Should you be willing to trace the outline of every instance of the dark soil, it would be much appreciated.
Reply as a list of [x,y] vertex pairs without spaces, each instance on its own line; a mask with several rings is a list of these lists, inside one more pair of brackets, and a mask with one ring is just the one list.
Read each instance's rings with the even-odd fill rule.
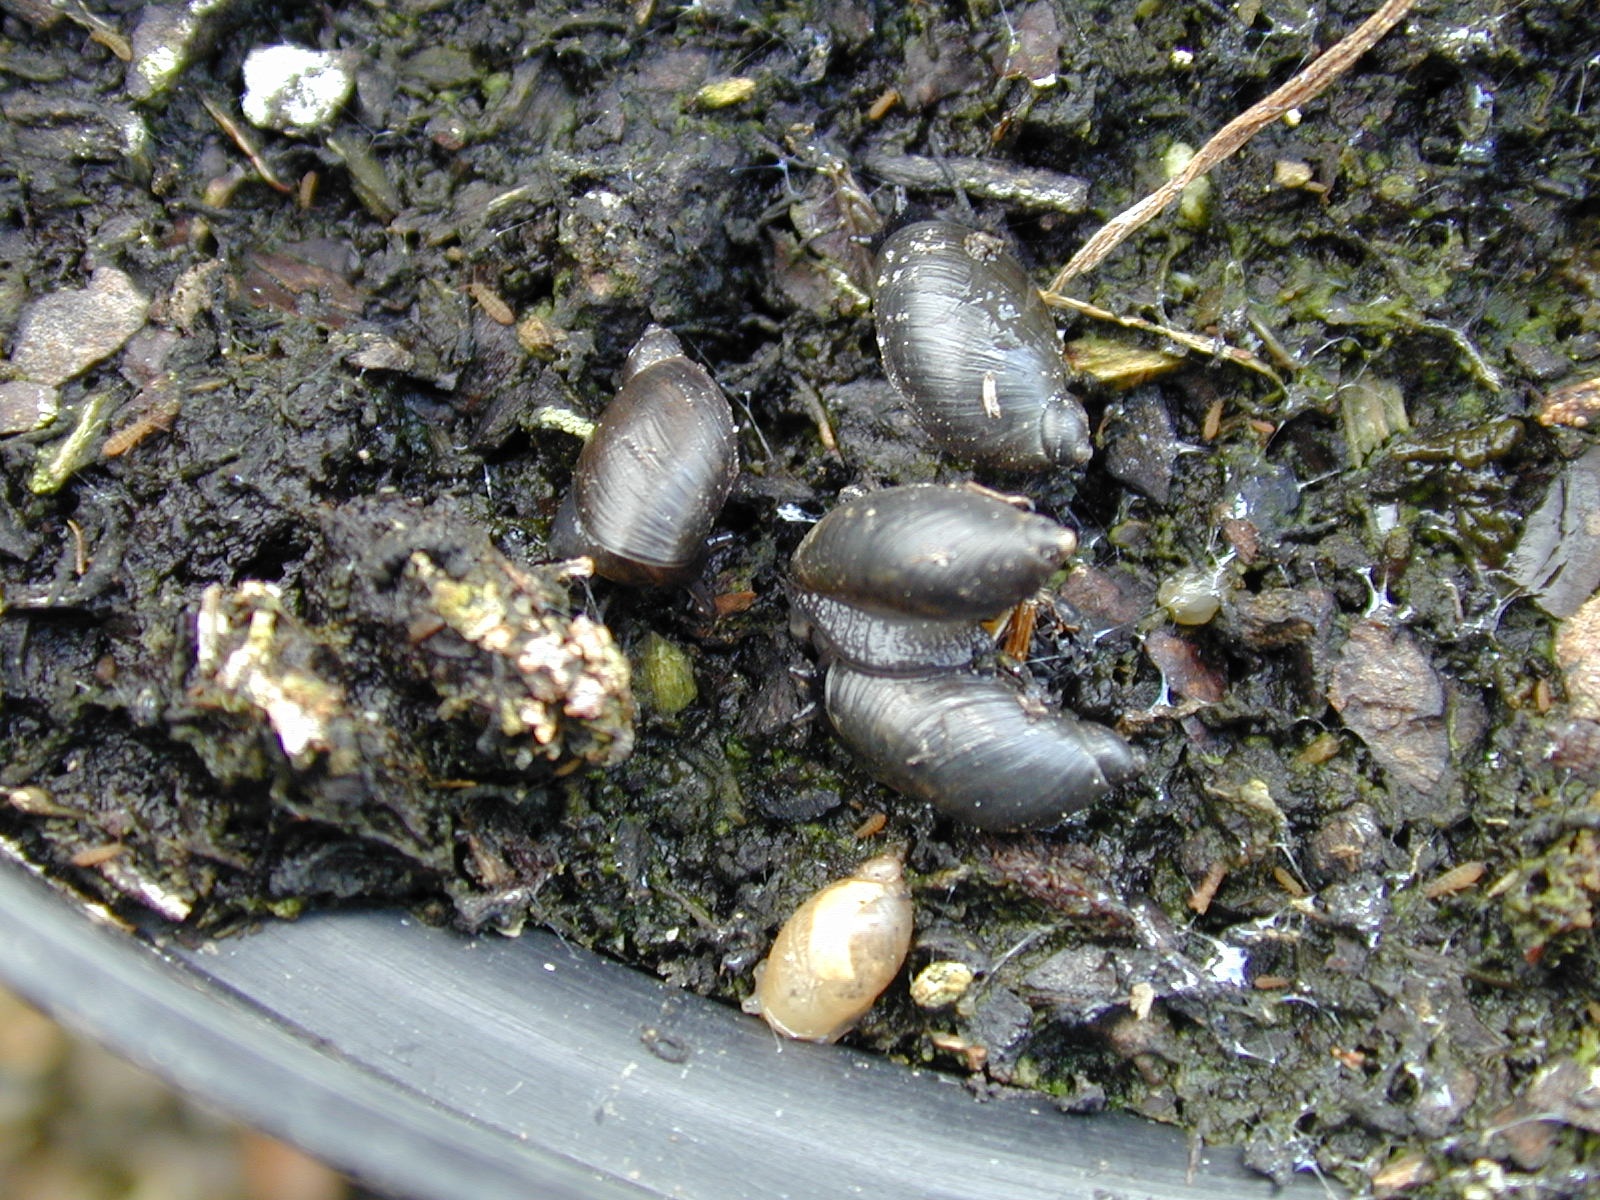
[[[1080,531],[1082,563],[1050,593],[1021,674],[1052,701],[1123,730],[1149,760],[1142,781],[1054,832],[998,837],[958,829],[867,781],[813,713],[803,650],[788,637],[783,566],[806,527],[846,486],[970,477],[918,439],[882,378],[866,302],[870,239],[904,220],[938,214],[1004,235],[1041,284],[1101,222],[1158,183],[1173,143],[1196,145],[1367,15],[1360,5],[778,3],[219,5],[204,19],[117,0],[68,16],[40,0],[0,0],[0,389],[0,718],[5,844],[96,900],[154,908],[202,935],[332,902],[403,903],[468,928],[539,922],[700,993],[737,1001],[780,920],[806,893],[889,844],[906,845],[919,929],[909,969],[959,959],[978,981],[951,1009],[919,1010],[897,984],[852,1038],[892,1056],[968,1074],[975,1091],[1038,1088],[1074,1111],[1114,1104],[1231,1143],[1274,1178],[1313,1168],[1357,1188],[1417,1195],[1597,1195],[1599,703],[1557,667],[1551,639],[1599,581],[1582,427],[1535,418],[1600,374],[1600,29],[1588,0],[1428,1],[1320,99],[1258,137],[1196,194],[1074,285],[1079,299],[1230,342],[1271,372],[1203,355],[1124,360],[1166,346],[1105,322],[1066,327],[1098,445],[1087,471],[988,478]],[[733,398],[746,466],[698,589],[638,595],[546,565],[545,537],[578,448],[547,410],[600,411],[627,349],[649,322],[669,325]],[[240,117],[244,53],[278,42],[350,52],[356,94],[324,132],[266,133]],[[1173,590],[1214,595],[1221,611],[1198,626],[1169,620]],[[645,679],[636,730],[620,661],[597,619]],[[39,298],[80,289],[50,341]],[[148,70],[165,49],[189,61],[173,80]]]

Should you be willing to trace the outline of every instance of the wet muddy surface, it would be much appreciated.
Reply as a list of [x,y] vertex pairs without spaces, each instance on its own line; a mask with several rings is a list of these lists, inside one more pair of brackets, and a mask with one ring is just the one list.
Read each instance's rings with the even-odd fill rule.
[[[781,919],[811,891],[887,848],[903,848],[917,919],[908,969],[853,1035],[858,1044],[966,1076],[975,1092],[1039,1089],[1073,1112],[1115,1106],[1178,1124],[1279,1179],[1306,1168],[1385,1195],[1592,1195],[1600,1115],[1594,906],[1600,899],[1600,608],[1591,421],[1600,407],[1599,27],[1579,0],[1423,4],[1326,93],[1269,128],[1069,292],[1073,298],[1242,351],[1211,354],[1091,316],[1057,312],[1095,450],[1085,468],[971,471],[937,453],[885,379],[870,319],[874,246],[905,221],[940,216],[999,236],[1042,286],[1088,235],[1367,14],[1351,6],[748,4],[319,6],[112,4],[69,12],[38,0],[0,0],[0,777],[5,843],[93,899],[158,911],[202,937],[336,903],[399,903],[471,930],[539,923],[697,992],[737,1003]],[[1140,777],[1055,830],[993,834],[960,827],[870,781],[827,727],[809,654],[788,632],[787,558],[845,488],[970,479],[1019,495],[1078,533],[1079,553],[984,666],[1121,733],[1145,759]],[[694,587],[634,592],[552,559],[546,542],[581,443],[571,432],[604,408],[628,349],[650,323],[668,326],[732,401],[743,467]]]

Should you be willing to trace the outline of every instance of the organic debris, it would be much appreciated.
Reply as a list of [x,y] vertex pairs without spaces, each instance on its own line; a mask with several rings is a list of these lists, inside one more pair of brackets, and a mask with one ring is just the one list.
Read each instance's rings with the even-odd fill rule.
[[[1584,607],[1600,587],[1600,459],[1588,422],[1600,355],[1595,159],[1600,28],[1574,0],[1367,7],[1100,3],[575,5],[550,1],[263,8],[226,2],[84,12],[10,0],[0,44],[0,834],[96,903],[157,911],[196,938],[332,900],[410,904],[469,929],[538,923],[700,994],[738,1002],[786,909],[879,846],[903,846],[918,917],[910,969],[863,1022],[854,1044],[967,1075],[976,1092],[1026,1087],[1073,1112],[1113,1107],[1177,1123],[1277,1179],[1311,1168],[1354,1189],[1549,1199],[1594,1193],[1591,1087],[1600,726]],[[850,488],[965,479],[914,426],[884,378],[870,325],[875,250],[888,229],[930,216],[965,223],[1013,250],[1034,284],[1186,194],[1187,203],[1051,294],[1096,451],[1083,469],[979,476],[1078,532],[1079,557],[1032,601],[985,666],[1135,743],[1140,778],[1056,831],[999,837],[957,828],[866,778],[818,717],[814,666],[788,632],[787,561],[804,532]],[[649,323],[667,324],[731,398],[744,468],[693,589],[638,594],[551,559],[546,538],[585,429],[611,396],[626,351]],[[243,118],[248,53],[297,46],[349,74],[309,117]]]

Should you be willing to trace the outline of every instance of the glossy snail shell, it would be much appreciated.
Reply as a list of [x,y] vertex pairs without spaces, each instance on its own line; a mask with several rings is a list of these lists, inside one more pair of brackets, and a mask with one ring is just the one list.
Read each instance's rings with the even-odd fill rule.
[[675,336],[654,325],[644,333],[625,363],[622,388],[609,403],[576,462],[573,486],[557,515],[550,539],[552,553],[561,557],[590,556],[598,574],[617,582],[639,586],[668,586],[691,581],[702,561],[705,541],[739,473],[733,413],[719,387],[705,370],[685,357]]
[[1112,729],[1028,703],[1016,689],[998,678],[965,672],[945,672],[908,677],[889,677],[835,665],[828,672],[824,697],[828,714],[841,738],[871,773],[900,792],[925,800],[951,818],[991,831],[1049,827],[1131,779],[1141,766],[1140,758]]
[[976,622],[996,615],[1035,592],[1076,548],[1076,537],[1066,528],[977,488],[916,485],[890,488],[857,497],[831,510],[805,537],[791,559],[797,632],[813,637],[825,659],[840,659],[882,672],[956,666],[971,660],[979,633]]
[[1019,263],[995,236],[945,221],[928,221],[905,226],[887,239],[879,254],[874,303],[877,338],[886,372],[917,421],[948,454],[969,464],[1027,471],[1086,461],[1092,455],[1087,420],[1081,405],[1068,389],[1060,339],[1049,311]]
[[850,876],[827,885],[807,899],[782,926],[764,963],[757,970],[757,987],[746,1008],[761,1015],[774,1030],[787,1037],[820,1042],[834,1042],[858,1022],[897,974],[908,951],[913,927],[913,908],[898,856],[884,855],[862,862]]
[[998,614],[1036,590],[1076,550],[1076,536],[1052,520],[1024,510],[980,488],[910,484],[867,493],[835,507],[807,533],[792,558],[792,573],[800,587],[847,601],[870,611],[977,620]]

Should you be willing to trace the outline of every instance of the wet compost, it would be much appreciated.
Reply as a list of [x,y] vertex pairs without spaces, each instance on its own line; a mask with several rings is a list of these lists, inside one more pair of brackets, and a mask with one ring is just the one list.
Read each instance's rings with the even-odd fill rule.
[[[1275,1178],[1313,1169],[1359,1191],[1411,1196],[1593,1196],[1600,1125],[1600,799],[1600,455],[1588,427],[1600,408],[1600,29],[1583,0],[1425,2],[1326,92],[1268,128],[1068,292],[1125,322],[1057,311],[1095,452],[1086,466],[971,470],[938,452],[885,378],[871,319],[875,248],[895,227],[942,218],[999,240],[1042,286],[1095,228],[1176,171],[1211,134],[1367,16],[1358,5],[1145,3],[449,4],[289,7],[243,1],[79,6],[0,0],[0,834],[8,851],[112,908],[153,909],[198,939],[331,904],[398,904],[469,930],[544,926],[700,994],[742,1001],[780,923],[807,895],[885,850],[901,851],[917,917],[906,969],[849,1038],[894,1058],[963,1074],[978,1097],[1027,1088],[1076,1113],[1110,1106],[1178,1124]],[[872,782],[820,715],[818,665],[789,631],[787,561],[807,529],[850,489],[977,479],[1077,531],[1078,554],[985,654],[984,669],[1126,738],[1144,759],[1139,777],[1052,831],[998,834],[961,827]],[[667,327],[729,397],[743,466],[692,587],[631,591],[546,548],[588,424],[613,396],[626,353],[650,324]]]

